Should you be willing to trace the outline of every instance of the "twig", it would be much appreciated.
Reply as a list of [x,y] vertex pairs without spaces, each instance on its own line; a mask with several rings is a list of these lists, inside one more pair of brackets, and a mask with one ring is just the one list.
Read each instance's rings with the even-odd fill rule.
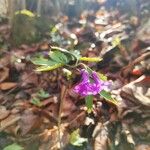
[[4,125],[3,126],[0,122],[0,132],[7,128],[8,127],[15,123],[19,120],[20,120],[20,116],[17,117],[11,120]]
[[60,150],[62,150],[61,137],[61,116],[63,104],[64,98],[65,98],[67,89],[66,86],[63,85],[61,92],[60,101],[59,112],[58,116],[59,114],[58,119],[58,138],[60,146]]
[[127,77],[130,72],[136,64],[137,64],[145,59],[150,57],[150,52],[146,52],[148,53],[145,53],[140,56],[134,60],[122,69],[122,75],[125,77]]

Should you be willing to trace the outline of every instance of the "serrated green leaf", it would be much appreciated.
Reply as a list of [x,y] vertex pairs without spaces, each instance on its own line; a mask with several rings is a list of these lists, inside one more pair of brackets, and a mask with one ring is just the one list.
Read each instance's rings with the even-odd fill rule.
[[117,105],[117,100],[113,98],[112,99],[111,93],[104,90],[103,89],[100,93],[101,96],[106,100],[116,105]]
[[84,143],[88,141],[87,138],[84,138],[80,137],[79,133],[79,129],[76,130],[71,133],[69,141],[72,145],[77,146],[82,146],[83,144]]
[[91,113],[93,109],[93,95],[88,95],[85,99],[87,110],[88,113]]
[[23,150],[24,148],[16,143],[12,143],[14,144],[9,145],[2,150]]

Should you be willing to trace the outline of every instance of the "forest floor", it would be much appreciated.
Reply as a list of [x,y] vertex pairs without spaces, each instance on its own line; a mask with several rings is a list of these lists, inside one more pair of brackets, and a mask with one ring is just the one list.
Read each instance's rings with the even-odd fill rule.
[[[148,15],[138,17],[120,13],[118,10],[110,10],[100,9],[96,12],[84,11],[80,19],[63,16],[59,18],[48,18],[53,24],[50,33],[46,32],[40,42],[27,44],[23,43],[15,47],[11,40],[11,28],[7,21],[1,20],[0,27],[0,150],[55,150],[59,149],[70,150],[125,150],[150,150],[150,72],[150,21]],[[72,93],[72,89],[80,81],[81,76],[77,69],[71,69],[73,78],[69,79],[65,76],[63,67],[51,71],[43,72],[39,72],[35,71],[37,67],[31,60],[36,56],[41,61],[41,56],[46,57],[53,45],[67,50],[76,50],[84,57],[99,57],[103,60],[99,62],[87,62],[85,64],[113,83],[110,88],[111,98],[107,97],[106,99],[98,95],[94,96],[92,107],[92,111],[88,114],[85,102],[85,98]],[[112,97],[116,102],[111,101]]]

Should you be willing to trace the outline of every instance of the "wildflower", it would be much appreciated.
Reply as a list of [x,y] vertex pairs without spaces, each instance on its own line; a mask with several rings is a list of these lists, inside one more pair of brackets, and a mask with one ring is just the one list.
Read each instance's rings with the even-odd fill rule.
[[109,84],[110,84],[109,82],[100,80],[96,72],[93,71],[91,75],[91,78],[89,74],[86,70],[81,70],[82,77],[82,81],[77,85],[74,88],[74,92],[77,93],[82,96],[93,95],[99,94],[100,92],[101,91],[107,89],[108,89]]

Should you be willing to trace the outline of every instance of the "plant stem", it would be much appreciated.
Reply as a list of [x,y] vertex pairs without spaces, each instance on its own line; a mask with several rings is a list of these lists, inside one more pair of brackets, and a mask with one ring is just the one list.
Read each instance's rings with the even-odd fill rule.
[[64,98],[65,98],[67,89],[66,86],[63,85],[62,87],[60,99],[59,113],[58,116],[58,138],[60,145],[60,150],[62,150],[62,146],[63,147],[61,143],[61,116],[63,104]]

